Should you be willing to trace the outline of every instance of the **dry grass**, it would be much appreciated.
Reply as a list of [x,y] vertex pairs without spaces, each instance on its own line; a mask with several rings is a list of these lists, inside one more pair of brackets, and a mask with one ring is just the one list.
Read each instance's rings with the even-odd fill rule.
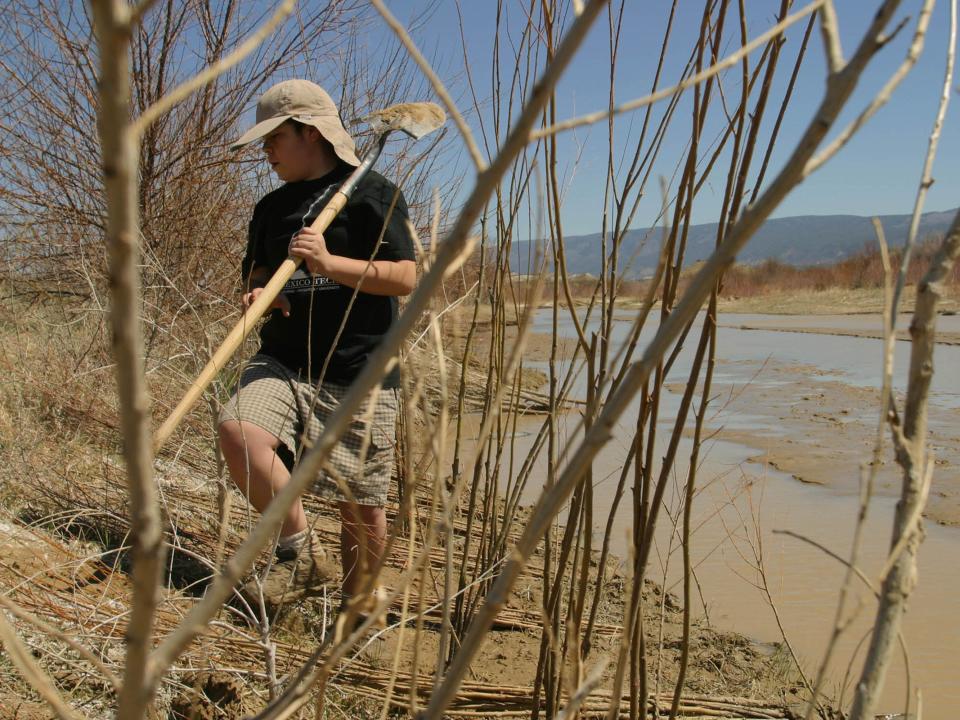
[[[771,259],[754,266],[735,265],[725,275],[718,301],[721,312],[804,315],[843,314],[880,314],[883,306],[883,271],[879,250],[868,248],[836,263],[796,268]],[[912,312],[917,281],[927,270],[937,243],[930,241],[918,247],[912,259],[900,308],[904,312]],[[640,281],[624,281],[619,288],[617,304],[620,309],[636,309],[648,285]],[[578,304],[587,305],[595,294],[597,278],[589,276],[576,276],[570,283],[573,297]],[[948,312],[960,312],[960,269],[955,268],[948,284],[948,297],[941,308]],[[703,264],[695,263],[684,269],[680,283],[681,291]],[[897,274],[900,268],[900,253],[893,253],[891,260],[892,273]],[[530,280],[517,281],[518,295]]]
[[[83,642],[115,676],[121,673],[124,652],[124,611],[130,594],[125,488],[119,455],[116,415],[105,346],[97,315],[79,308],[39,302],[21,306],[0,324],[0,369],[8,380],[0,388],[0,484],[6,509],[2,527],[6,552],[0,566],[5,596],[36,617]],[[158,462],[157,480],[162,491],[170,553],[158,614],[158,633],[170,632],[208,582],[217,547],[220,482],[213,457],[212,433],[202,411],[195,414],[174,456],[168,453]],[[192,646],[163,683],[156,708],[171,717],[233,718],[262,706],[268,695],[261,647],[242,610],[230,610]],[[498,617],[485,652],[476,659],[478,677],[465,684],[451,714],[474,717],[524,709],[530,695],[529,681],[510,659],[528,658],[534,669],[541,621],[542,554],[533,558],[516,594]],[[688,682],[688,710],[712,703],[710,695],[753,697],[739,701],[752,711],[776,713],[778,692],[792,684],[788,673],[770,682],[777,665],[766,651],[741,638],[700,626],[695,628],[692,660],[695,672]],[[406,647],[399,647],[396,628],[342,666],[327,690],[327,701],[351,717],[378,717],[395,651],[408,658],[413,648],[435,648],[440,615],[436,591],[442,585],[445,557],[439,548],[431,554],[423,635],[408,627]],[[17,632],[40,657],[40,662],[65,696],[95,715],[109,713],[114,698],[102,672],[49,633],[17,621]],[[272,631],[279,673],[294,671],[321,639],[336,597],[307,602],[274,624]],[[677,675],[679,616],[676,598],[666,598],[650,583],[644,604],[652,648],[660,615],[666,612],[666,644],[660,652],[665,683]],[[597,654],[615,652],[626,576],[610,568],[603,574],[604,599],[594,637]],[[0,701],[23,717],[44,717],[46,710],[7,662],[0,663]],[[335,546],[338,529],[330,513],[309,497],[306,507],[325,541]],[[234,501],[226,537],[229,551],[243,538],[250,519],[244,503]],[[179,391],[178,376],[154,372],[153,391],[166,398]],[[406,705],[414,679],[400,671],[394,702],[399,709]],[[435,658],[422,659],[418,693],[428,698]],[[396,577],[410,560],[398,546],[388,564],[386,578]],[[461,565],[465,518],[455,523],[456,568]],[[430,524],[426,499],[419,499],[420,528]],[[662,708],[669,707],[668,694],[658,698]],[[523,510],[510,535],[524,524]],[[502,502],[497,507],[498,522],[504,523]],[[402,610],[399,597],[391,607],[395,614]],[[15,708],[3,698],[21,698]],[[413,585],[414,603],[421,590]]]
[[[797,268],[770,260],[754,266],[735,266],[725,274],[720,297],[722,308],[728,311],[743,312],[762,312],[774,314],[809,314],[880,313],[883,305],[884,270],[879,249],[868,246],[862,251],[833,264]],[[917,282],[927,273],[938,242],[928,241],[915,248],[906,276],[906,286],[900,310],[912,311]],[[960,289],[960,271],[955,267],[946,284],[952,290],[953,302],[945,305],[946,310],[957,310],[957,296]],[[891,272],[894,277],[901,271],[901,252],[896,251],[891,254]]]
[[[719,310],[726,313],[751,313],[781,315],[881,314],[883,306],[883,290],[879,288],[861,288],[857,289],[834,287],[830,289],[789,291],[771,289],[767,293],[743,297],[725,297],[719,301]],[[915,294],[915,287],[906,288],[900,310],[912,311]]]
[[[152,158],[166,158],[162,144],[149,143],[164,127],[160,122],[145,132],[139,184],[127,143],[112,144],[127,125],[127,110],[115,91],[128,69],[124,54],[129,35],[113,31],[123,24],[95,13],[111,30],[99,32],[101,58],[107,58],[101,78],[87,85],[90,98],[101,87],[101,152],[107,159],[107,237],[112,248],[123,248],[123,240],[144,237],[145,262],[152,272],[136,267],[133,254],[113,253],[116,263],[110,281],[116,341],[112,349],[102,330],[102,318],[91,305],[81,306],[73,318],[54,304],[48,317],[28,327],[14,322],[3,331],[19,350],[3,357],[3,368],[22,393],[5,395],[4,421],[13,436],[3,447],[4,459],[24,473],[4,481],[17,512],[10,521],[31,521],[65,559],[20,579],[18,565],[8,566],[18,592],[13,599],[64,630],[43,633],[45,637],[64,641],[63,632],[79,637],[99,655],[86,657],[87,662],[119,671],[125,652],[128,677],[118,701],[120,717],[141,717],[157,683],[163,685],[156,704],[164,711],[172,708],[174,694],[200,698],[196,673],[207,671],[211,665],[231,671],[261,706],[269,692],[286,686],[296,692],[298,683],[289,684],[283,673],[304,663],[324,627],[326,606],[322,604],[319,616],[303,613],[298,626],[268,625],[265,610],[257,615],[248,608],[228,609],[219,605],[242,570],[212,583],[214,590],[197,604],[194,597],[211,584],[211,568],[220,565],[220,541],[232,550],[242,535],[252,536],[241,555],[248,566],[281,518],[284,503],[309,484],[311,472],[318,470],[327,445],[384,370],[388,354],[400,351],[401,336],[422,329],[422,314],[440,292],[444,269],[459,258],[478,222],[484,223],[481,239],[495,249],[496,261],[481,294],[492,306],[486,373],[479,382],[467,372],[470,362],[461,358],[457,408],[463,409],[468,385],[483,408],[484,421],[475,445],[480,449],[465,460],[461,474],[457,450],[449,476],[442,462],[444,441],[436,441],[436,463],[429,465],[407,455],[408,478],[422,481],[419,492],[432,495],[432,503],[410,503],[410,536],[393,548],[387,564],[417,570],[421,575],[407,587],[416,603],[431,605],[433,598],[454,611],[445,614],[435,663],[448,665],[437,685],[423,674],[419,687],[431,694],[428,715],[461,714],[476,716],[486,711],[526,715],[531,696],[542,703],[546,715],[556,715],[580,683],[590,644],[625,633],[612,622],[594,624],[594,612],[604,607],[605,559],[590,565],[597,554],[592,531],[595,520],[589,470],[596,453],[610,440],[610,431],[632,399],[642,392],[645,410],[638,419],[632,448],[655,448],[663,375],[654,369],[686,336],[695,313],[708,302],[715,308],[717,279],[761,224],[807,173],[833,155],[842,145],[846,135],[814,155],[833,126],[865,65],[884,43],[880,40],[898,2],[887,1],[868,29],[844,72],[837,48],[840,39],[827,3],[814,3],[790,16],[790,3],[783,0],[777,25],[748,42],[745,5],[740,3],[742,49],[720,61],[719,49],[737,40],[725,33],[727,6],[706,5],[691,59],[683,73],[682,87],[694,86],[694,114],[704,122],[695,122],[676,187],[687,189],[675,197],[676,220],[666,241],[657,281],[665,304],[678,310],[665,318],[640,362],[634,362],[635,341],[621,357],[611,345],[613,333],[585,331],[575,313],[580,353],[587,355],[590,387],[581,417],[585,428],[583,441],[573,446],[538,500],[534,513],[514,512],[522,488],[529,479],[536,450],[520,473],[501,460],[510,441],[509,420],[519,412],[519,394],[511,386],[519,360],[521,339],[514,352],[506,353],[507,306],[516,304],[505,255],[515,231],[518,209],[529,204],[531,188],[542,188],[546,234],[559,240],[563,237],[560,208],[565,191],[556,170],[566,162],[552,141],[535,148],[529,142],[538,125],[556,122],[552,94],[567,63],[586,36],[590,23],[604,11],[604,2],[589,2],[571,22],[562,24],[556,3],[545,3],[513,38],[517,54],[504,65],[493,61],[494,120],[481,126],[485,146],[498,149],[487,171],[480,172],[438,252],[433,269],[421,278],[420,287],[379,351],[372,357],[313,452],[307,454],[282,498],[266,510],[267,522],[257,524],[244,503],[219,502],[234,495],[214,470],[211,413],[216,411],[214,399],[208,412],[198,411],[159,458],[159,473],[150,467],[151,454],[145,441],[148,433],[139,410],[144,400],[139,339],[141,318],[149,326],[146,335],[147,377],[158,414],[163,414],[171,399],[177,398],[219,333],[219,325],[229,314],[223,300],[234,276],[227,263],[218,264],[214,276],[204,276],[202,260],[212,251],[229,257],[235,252],[232,229],[255,187],[247,184],[224,186],[230,202],[222,203],[189,172],[178,185],[150,171]],[[697,354],[675,422],[670,448],[664,457],[643,459],[638,449],[631,491],[641,502],[636,503],[630,591],[615,599],[631,626],[621,646],[607,648],[617,657],[611,714],[622,713],[624,688],[636,706],[628,708],[632,719],[646,714],[648,697],[660,708],[672,696],[673,714],[735,714],[741,717],[783,717],[783,712],[760,701],[729,702],[729,698],[681,696],[692,687],[717,691],[743,685],[729,682],[742,640],[727,642],[692,625],[692,569],[688,552],[684,553],[685,576],[683,608],[669,644],[650,637],[651,653],[644,644],[644,628],[634,622],[648,610],[643,583],[654,547],[653,533],[667,490],[675,478],[678,447],[685,425],[695,426],[694,457],[699,450],[716,349],[713,323],[701,327]],[[777,135],[761,132],[767,111],[777,112],[767,93],[780,63],[781,32],[809,15],[804,43],[793,61],[798,72],[814,22],[813,11],[822,5],[821,21],[831,67],[824,95],[790,162],[773,178],[766,178],[766,158],[758,171],[753,161],[770,157]],[[618,174],[617,185],[625,191],[610,222],[610,238],[614,238],[613,265],[603,271],[606,281],[595,307],[607,330],[612,326],[618,295],[642,293],[642,285],[622,285],[617,278],[616,249],[643,195],[663,144],[643,130],[638,139],[634,159],[622,176],[611,155],[609,170]],[[724,147],[730,148],[722,226],[729,229],[694,283],[685,273],[686,233],[679,218],[691,218],[696,189],[707,179],[698,172],[726,162]],[[536,670],[539,680],[519,688],[480,686],[466,679],[468,674],[489,664],[488,648],[496,645],[499,631],[526,632],[539,633]],[[422,362],[425,373],[413,379],[423,422],[408,417],[403,424],[407,434],[420,434],[426,447],[449,431],[446,410],[450,400],[441,334],[435,335],[433,396],[422,390],[431,379],[429,362]],[[325,661],[304,688],[302,697],[336,694],[336,678],[327,684],[327,671],[348,679],[341,687],[355,688],[354,699],[368,690],[381,699],[383,675],[359,661],[356,677],[343,672],[337,661]],[[84,231],[71,236],[65,252],[76,268],[86,271],[87,255],[74,252],[89,235],[101,239],[102,197],[93,190],[101,179],[98,164],[88,164],[89,176],[66,184],[96,202]],[[715,99],[723,71],[738,61],[744,59],[740,98],[733,107],[724,98],[721,116]],[[656,97],[678,99],[680,93],[662,88],[645,99],[644,127],[671,124],[677,104],[672,100],[659,105],[660,120],[650,114]],[[682,545],[687,552],[692,541],[689,511],[694,502],[697,464],[692,456],[685,487]],[[532,576],[542,589],[542,599],[526,607],[510,608],[510,593]],[[567,303],[574,304],[577,295],[597,294],[590,279],[574,278],[562,288]],[[394,671],[388,681],[397,681],[397,698],[417,696],[418,678]],[[615,47],[631,30],[610,14],[611,68],[618,66]],[[55,643],[39,651],[55,679],[66,652]],[[549,409],[557,414],[568,386],[552,369]],[[176,626],[190,606],[196,609],[175,640],[166,642],[147,662],[152,645]],[[120,429],[113,399],[111,356],[119,366],[119,391],[126,420]],[[76,281],[93,295],[106,295],[106,275],[101,272],[95,277],[78,276]],[[199,133],[190,137],[198,142],[200,160],[212,152],[214,134]],[[210,118],[210,127],[227,127],[214,113],[198,113],[186,106],[177,109],[182,116]],[[88,700],[76,683],[57,685],[71,702]],[[543,424],[540,438],[550,436],[549,453],[562,438],[551,421]],[[427,627],[422,621],[409,638],[417,659]],[[707,110],[726,127],[717,141],[711,141]],[[543,154],[544,183],[533,182],[532,159]],[[336,545],[336,526],[321,521],[320,537]],[[118,429],[124,430],[127,472],[118,460]],[[370,94],[381,99],[413,88],[395,85]],[[666,597],[652,608],[663,628],[668,609]],[[135,519],[132,542],[139,551],[130,575],[130,515]],[[555,519],[564,504],[569,504],[569,526],[559,528]],[[212,243],[203,231],[211,226],[225,229],[225,234]],[[663,62],[673,24],[671,19],[664,31],[661,58]],[[401,64],[391,63],[390,78],[406,78]],[[170,558],[165,562],[158,533],[162,525]],[[704,394],[697,408],[694,395],[702,371]],[[96,142],[83,131],[94,123],[81,120],[77,129],[88,143]],[[204,163],[189,162],[205,178],[212,180],[223,176],[203,172]],[[354,83],[345,71],[343,84],[362,91],[366,83]],[[203,204],[192,205],[180,196],[184,188]],[[165,138],[178,145],[178,134],[168,123]],[[230,108],[239,114],[245,96],[241,91]],[[133,203],[141,205],[142,229],[136,226]],[[648,317],[645,311],[637,317],[634,340]],[[222,173],[230,170],[225,158],[213,153]],[[747,180],[765,192],[747,197]],[[159,40],[167,32],[163,23],[151,27]],[[200,94],[212,109],[219,105],[216,96]],[[236,714],[238,710],[212,709],[213,716]],[[244,92],[255,93],[256,83],[239,83]],[[745,57],[758,48],[753,66],[750,70]],[[780,103],[781,116],[791,101],[789,92]],[[307,499],[311,516],[325,515]],[[865,273],[856,286],[868,287],[872,281]],[[31,218],[33,206],[27,203],[19,213]],[[180,57],[163,46],[160,58]],[[48,197],[29,185],[29,197]],[[135,78],[149,78],[142,68],[134,67]],[[366,710],[353,707],[348,699],[350,714],[366,714]],[[226,46],[216,37],[214,57]],[[416,179],[402,181],[405,188],[417,188]],[[54,695],[47,685],[36,682],[39,691]],[[408,470],[412,467],[425,468],[421,478]],[[95,2],[94,10],[107,12],[109,6]],[[471,325],[464,343],[468,347],[475,327]],[[625,490],[628,473],[623,472],[619,487]],[[475,705],[480,695],[492,709]],[[154,502],[155,481],[159,488],[160,502]],[[553,305],[562,304],[555,286]],[[281,52],[280,57],[297,57],[297,52]],[[303,671],[309,675],[315,666],[308,662]],[[441,236],[439,217],[433,240]],[[463,706],[465,694],[475,704]],[[53,22],[49,26],[59,30],[64,23]],[[257,72],[263,83],[270,75]],[[156,637],[149,632],[155,619]],[[498,13],[496,34],[502,30]],[[309,37],[302,29],[295,37]],[[516,118],[503,125],[500,118]],[[656,667],[648,673],[647,660]],[[829,286],[815,281],[813,288]],[[153,587],[162,574],[161,587]],[[631,470],[632,459],[623,464]]]

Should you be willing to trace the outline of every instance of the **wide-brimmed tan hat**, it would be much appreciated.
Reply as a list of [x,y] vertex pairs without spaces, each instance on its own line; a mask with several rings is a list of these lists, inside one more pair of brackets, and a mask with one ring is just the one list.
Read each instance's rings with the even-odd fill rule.
[[256,125],[231,144],[231,149],[236,149],[260,139],[289,119],[315,127],[332,146],[340,159],[354,166],[359,166],[360,162],[355,153],[355,144],[341,122],[337,107],[327,92],[313,82],[300,79],[279,82],[267,90],[258,101],[256,112]]

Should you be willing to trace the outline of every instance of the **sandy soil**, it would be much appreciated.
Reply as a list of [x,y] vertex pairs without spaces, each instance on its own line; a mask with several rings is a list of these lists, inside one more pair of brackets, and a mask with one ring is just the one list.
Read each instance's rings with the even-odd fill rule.
[[[756,643],[734,633],[719,631],[696,619],[691,630],[691,657],[686,686],[687,693],[706,693],[777,698],[794,686],[784,680],[774,646]],[[469,681],[493,688],[531,687],[535,681],[541,640],[539,628],[496,629],[481,648],[468,675]],[[682,633],[682,616],[677,598],[671,595],[661,604],[661,589],[649,581],[645,588],[645,624],[651,649],[651,661],[653,675],[661,676],[661,690],[670,690],[676,677]],[[630,581],[623,571],[615,570],[607,574],[598,622],[592,637],[592,649],[587,661],[588,668],[601,660],[615,657],[619,643],[619,616]],[[423,678],[433,677],[439,637],[434,626],[414,643],[410,642],[414,627],[407,628],[407,638],[400,650],[400,667],[410,667],[415,651],[418,655]],[[536,623],[541,611],[540,581],[529,578],[521,579],[506,608],[520,614],[529,622]],[[391,630],[364,652],[365,659],[375,667],[389,669],[400,642],[399,630]],[[612,677],[612,662],[604,677],[609,681]]]
[[[763,313],[781,316],[799,315],[852,314],[873,314],[879,316],[885,305],[883,289],[879,288],[830,288],[825,290],[787,291],[770,291],[760,295],[739,298],[733,297],[721,298],[719,305],[720,313]],[[960,296],[954,287],[949,287],[941,302],[941,310],[949,312],[960,312]],[[913,312],[915,297],[915,286],[906,286],[901,299],[900,310],[903,314]]]
[[[542,609],[539,553],[520,579],[476,657],[461,689],[469,698],[458,701],[457,708],[469,717],[527,710],[541,649],[539,626]],[[419,631],[413,622],[404,627],[396,623],[403,610],[400,597],[392,605],[391,627],[374,627],[359,651],[339,666],[332,680],[332,699],[351,694],[355,717],[376,717],[395,668],[398,672],[392,696],[403,705],[415,685],[424,703],[433,684],[439,643],[439,610],[429,610]],[[121,608],[129,590],[124,573],[112,573],[95,561],[86,564],[60,538],[10,522],[0,522],[0,541],[7,550],[0,564],[0,578],[6,587],[28,592],[37,586],[63,596],[55,603],[33,597],[33,612],[58,614],[62,605],[72,608],[105,603]],[[691,629],[690,658],[684,697],[709,696],[734,702],[738,697],[774,712],[798,701],[800,692],[777,646],[757,643],[733,633],[719,631],[695,620]],[[210,665],[180,676],[184,687],[194,688],[172,697],[173,717],[238,717],[257,709],[264,701],[255,699],[236,669],[248,663],[253,670],[259,667],[255,647],[240,651],[207,645],[204,651]],[[649,651],[651,692],[658,695],[661,710],[666,711],[677,672],[683,629],[678,600],[649,581],[645,587],[644,617]],[[279,670],[291,671],[302,661],[330,617],[321,598],[312,598],[286,610],[275,623],[272,638],[277,644]],[[610,566],[600,579],[603,590],[586,670],[616,657],[619,646],[619,622],[630,578],[621,570]],[[0,718],[48,718],[50,712],[27,690],[18,698],[17,675],[4,669],[0,676]],[[104,692],[102,687],[91,688],[82,673],[53,668],[59,684],[83,695]],[[434,605],[441,578],[432,576],[423,592],[426,607]],[[399,578],[401,570],[394,562],[380,578],[388,587]],[[56,668],[54,640],[42,643],[51,654],[48,664]],[[614,664],[609,662],[603,686],[609,687]],[[163,604],[179,601],[165,589]],[[235,669],[231,674],[210,669],[227,665]],[[412,607],[420,591],[414,583]],[[13,591],[14,599],[25,602],[23,594]],[[749,717],[784,717],[776,714]]]
[[[879,389],[852,386],[827,377],[816,367],[759,361],[739,364],[737,375],[748,375],[762,371],[762,382],[741,389],[722,412],[732,427],[719,426],[719,437],[758,450],[751,459],[761,461],[804,482],[823,485],[848,493],[857,493],[861,465],[870,464],[877,435]],[[930,412],[930,442],[936,457],[935,473],[926,516],[941,524],[960,527],[960,429],[960,410],[933,406]],[[869,337],[880,337],[878,316],[825,314],[812,316],[754,315],[742,317],[720,314],[720,326],[742,329]],[[893,459],[888,427],[883,428],[884,449],[877,470],[877,489],[881,495],[899,496],[900,472]],[[937,342],[944,345],[960,344],[960,316],[948,314],[938,318]],[[748,427],[737,421],[739,416],[750,417]],[[669,386],[673,392],[683,392],[680,383]],[[898,324],[904,328],[910,320],[905,316]],[[901,339],[907,338],[907,330],[901,330]],[[950,368],[940,368],[938,372],[952,372]]]
[[[482,305],[478,314],[478,322],[472,341],[472,362],[479,366],[485,366],[492,336],[490,310],[488,305]],[[554,336],[549,333],[528,332],[523,349],[523,362],[548,362],[553,351]],[[448,341],[454,353],[462,351],[473,312],[471,307],[462,307],[451,313],[451,317],[446,327]],[[512,348],[518,335],[520,319],[511,308],[509,316],[505,319],[506,325],[504,333],[505,344],[508,349]],[[577,340],[573,338],[556,337],[557,359],[569,358],[576,348]],[[543,313],[546,306],[542,304],[539,312]]]
[[[766,363],[763,376],[780,384],[754,387],[731,400],[726,412],[729,417],[750,416],[750,424],[719,428],[720,437],[757,449],[754,457],[805,482],[821,483],[843,492],[856,492],[858,480],[856,459],[868,462],[876,433],[877,391],[857,388],[820,376],[816,367]],[[774,649],[697,623],[693,629],[688,690],[694,692],[745,695],[780,700],[796,689],[776,669],[783,663]],[[479,692],[514,690],[527,693],[534,676],[541,643],[535,626],[540,621],[541,601],[538,592],[542,579],[533,575],[523,578],[507,609],[522,621],[496,630],[485,644],[468,679]],[[0,579],[7,588],[29,589],[38,585],[55,590],[100,589],[116,578],[94,573],[77,581],[76,560],[66,554],[55,537],[28,536],[13,525],[0,525],[0,544],[9,549],[0,565]],[[960,427],[960,411],[934,410],[931,440],[937,452],[936,480],[930,499],[929,517],[944,524],[960,525],[960,488],[956,487],[960,462],[960,439],[952,428]],[[373,694],[383,692],[373,676],[390,671],[398,648],[401,668],[409,669],[415,646],[421,659],[420,676],[427,686],[433,674],[438,638],[435,619],[425,623],[425,632],[411,644],[412,628],[408,628],[404,647],[400,647],[400,629],[390,630],[364,650],[355,670]],[[661,689],[670,690],[679,655],[681,626],[676,599],[667,598],[662,604],[650,601],[650,615],[646,624],[652,651],[661,661]],[[848,334],[871,332],[854,321],[823,321],[809,325],[777,318],[751,320],[756,329],[788,328],[805,332],[826,331]],[[612,570],[601,577],[604,602],[601,620],[612,625],[619,621],[615,610],[623,604],[625,575]],[[314,633],[319,622],[312,600],[294,614],[302,620],[286,627],[290,642],[303,643],[305,632]],[[878,492],[895,496],[899,486],[899,473],[890,460],[888,440],[885,460],[878,469]],[[543,361],[549,358],[554,338],[546,334],[531,334],[524,351],[524,360]],[[616,656],[616,632],[597,632],[591,659]],[[0,682],[0,709],[16,694],[16,685]],[[29,717],[35,702],[27,696],[18,716],[0,713],[0,717]],[[574,340],[561,340],[557,352],[568,357],[575,346]],[[478,345],[488,347],[490,330],[479,330]],[[650,585],[649,592],[655,596],[661,591]],[[349,679],[343,687],[360,687]],[[511,326],[508,339],[517,331]]]
[[[546,333],[529,332],[527,336],[523,356],[525,362],[548,362],[552,353],[553,336]],[[573,338],[557,338],[557,359],[570,358],[573,354],[578,342]],[[516,328],[511,328],[510,336],[516,335]]]
[[[744,321],[725,313],[720,316],[718,321],[719,327],[728,327],[746,330],[777,330],[775,331],[867,338],[883,338],[880,315],[875,314],[852,315],[822,314],[810,316],[780,315],[755,315]],[[960,315],[944,315],[938,318],[936,338],[936,343],[944,345],[960,345]],[[898,341],[908,341],[910,337],[908,327],[910,317],[903,317],[898,322],[897,337]]]

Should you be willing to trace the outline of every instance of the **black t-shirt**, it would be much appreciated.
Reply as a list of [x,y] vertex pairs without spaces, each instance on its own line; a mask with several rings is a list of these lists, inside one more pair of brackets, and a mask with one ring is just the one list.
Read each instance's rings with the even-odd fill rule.
[[[351,288],[319,275],[311,276],[304,261],[283,290],[291,304],[290,316],[285,318],[279,310],[274,310],[260,332],[262,353],[272,356],[302,376],[346,386],[354,380],[397,316],[397,301],[395,297],[368,294]],[[415,258],[412,243],[406,224],[408,209],[402,194],[393,184],[376,172],[370,172],[358,186],[345,206],[323,234],[330,253],[362,260],[411,260]],[[315,219],[338,186],[354,169],[342,163],[338,168],[320,179],[287,183],[267,195],[256,205],[249,229],[247,250],[242,265],[244,283],[254,268],[265,267],[272,273],[285,261],[291,236]],[[398,387],[400,374],[395,367],[384,380],[384,387]],[[324,374],[324,366],[332,347],[332,353]]]

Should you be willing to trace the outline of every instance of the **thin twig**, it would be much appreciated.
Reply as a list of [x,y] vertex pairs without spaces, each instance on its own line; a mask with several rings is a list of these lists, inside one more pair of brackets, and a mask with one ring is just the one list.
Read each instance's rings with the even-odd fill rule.
[[102,662],[95,654],[64,631],[21,608],[6,596],[0,594],[0,602],[6,610],[18,618],[35,626],[48,636],[55,637],[62,641],[94,666],[100,672],[115,691],[120,691],[120,682],[107,665]]
[[[622,383],[610,397],[599,417],[577,448],[556,483],[541,496],[520,539],[510,555],[509,561],[491,589],[445,679],[432,698],[426,717],[438,717],[449,704],[461,679],[489,627],[524,565],[549,524],[559,511],[597,452],[611,439],[616,422],[667,350],[689,323],[713,287],[716,277],[731,264],[739,251],[788,192],[801,181],[804,166],[829,131],[852,92],[860,75],[877,49],[875,39],[882,31],[899,5],[899,0],[887,0],[880,7],[844,73],[829,78],[825,95],[813,119],[781,172],[754,204],[747,208],[714,253],[693,279],[682,300],[664,322],[638,362],[631,366]],[[600,4],[592,3],[573,27],[576,28]]]
[[76,720],[82,716],[78,715],[68,706],[47,675],[36,663],[30,651],[21,641],[4,613],[0,611],[0,640],[7,651],[7,655],[20,672],[23,677],[51,708],[60,720]]
[[808,162],[803,173],[808,174],[815,171],[838,152],[875,113],[887,103],[896,89],[913,68],[923,50],[926,34],[935,0],[925,0],[919,15],[912,43],[909,47],[905,59],[865,109],[839,133],[834,140]]
[[891,305],[892,325],[896,326],[896,316],[902,291],[906,284],[910,258],[917,239],[921,216],[927,194],[933,183],[932,171],[937,152],[941,132],[951,94],[955,62],[957,35],[957,0],[950,0],[950,29],[948,37],[944,79],[942,86],[939,106],[928,142],[928,148],[914,206],[908,233],[901,261],[900,269]]
[[142,114],[132,123],[131,129],[137,136],[142,135],[151,124],[195,91],[203,87],[241,61],[268,37],[293,10],[297,0],[282,0],[271,17],[247,39],[232,52],[172,90],[144,110]]
[[772,533],[789,536],[806,543],[816,548],[845,567],[849,568],[863,583],[871,592],[875,596],[879,597],[879,591],[870,579],[861,569],[853,565],[851,565],[849,561],[815,540],[806,536],[790,530],[774,529]]
[[131,8],[128,22],[131,27],[137,25],[150,10],[159,0],[141,0],[136,5]]
[[840,37],[839,27],[833,0],[827,0],[823,3],[819,17],[822,39],[828,70],[831,74],[840,72],[844,65],[843,54]]
[[907,602],[916,584],[916,556],[923,535],[907,525],[923,507],[925,476],[928,468],[927,447],[927,402],[932,375],[937,309],[942,292],[942,286],[960,255],[960,212],[958,212],[939,251],[931,262],[931,267],[918,287],[914,316],[911,326],[912,345],[907,394],[904,406],[902,431],[897,427],[894,436],[897,461],[902,468],[903,486],[894,521],[892,545],[895,549],[903,535],[910,536],[884,580],[870,645],[856,690],[850,716],[852,720],[863,720],[873,716],[891,657],[893,640],[899,633]]
[[373,5],[427,78],[460,132],[477,172],[486,170],[487,164],[477,146],[470,129],[442,81],[421,53],[403,26],[387,8],[381,0],[370,0]]
[[531,141],[579,127],[603,121],[612,115],[622,114],[663,100],[707,80],[737,63],[743,58],[800,20],[819,9],[826,0],[815,0],[811,4],[791,15],[717,63],[695,74],[688,79],[675,85],[607,110],[600,111],[558,123],[535,131],[530,134]]
[[560,713],[556,716],[556,720],[568,720],[568,718],[574,718],[579,717],[580,708],[600,683],[609,661],[603,657],[594,667],[576,690],[570,696],[568,703]]

